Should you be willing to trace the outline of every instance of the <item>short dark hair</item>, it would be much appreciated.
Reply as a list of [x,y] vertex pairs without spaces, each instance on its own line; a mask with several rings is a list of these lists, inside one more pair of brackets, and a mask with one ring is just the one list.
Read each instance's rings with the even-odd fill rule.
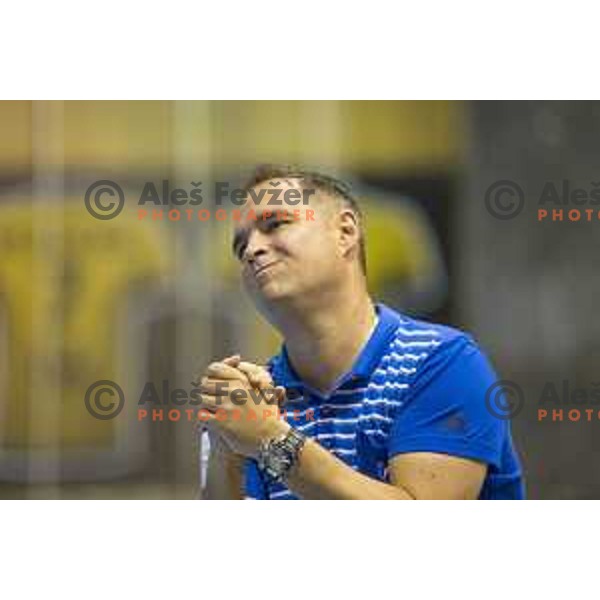
[[354,213],[358,224],[359,232],[359,262],[365,277],[367,272],[364,223],[364,217],[358,202],[356,198],[351,191],[349,184],[339,179],[327,174],[299,166],[293,165],[262,164],[255,168],[254,172],[243,187],[245,191],[265,181],[276,179],[296,178],[301,179],[303,188],[315,188],[341,200],[344,206]]

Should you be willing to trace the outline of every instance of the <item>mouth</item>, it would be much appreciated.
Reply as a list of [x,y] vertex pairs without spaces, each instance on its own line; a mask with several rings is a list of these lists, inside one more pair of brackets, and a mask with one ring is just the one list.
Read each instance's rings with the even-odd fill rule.
[[254,278],[257,278],[262,274],[269,270],[279,262],[280,261],[274,261],[272,262],[262,266],[255,270],[253,274]]

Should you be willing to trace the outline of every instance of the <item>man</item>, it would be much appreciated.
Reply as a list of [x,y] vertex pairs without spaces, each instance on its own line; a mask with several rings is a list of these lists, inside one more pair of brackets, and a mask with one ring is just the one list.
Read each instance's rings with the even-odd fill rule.
[[[235,224],[234,252],[241,265],[243,283],[261,313],[284,335],[283,350],[270,361],[268,371],[234,356],[210,365],[201,380],[202,402],[212,443],[206,494],[208,498],[322,499],[523,498],[521,470],[512,445],[508,421],[496,419],[486,408],[485,393],[496,380],[494,372],[470,336],[451,328],[411,319],[371,300],[367,288],[364,233],[361,211],[345,186],[332,178],[287,167],[259,169],[247,187],[248,196],[241,212],[247,216]],[[313,192],[297,219],[276,213],[267,201],[272,190]],[[286,418],[279,417],[277,407],[282,405]]]

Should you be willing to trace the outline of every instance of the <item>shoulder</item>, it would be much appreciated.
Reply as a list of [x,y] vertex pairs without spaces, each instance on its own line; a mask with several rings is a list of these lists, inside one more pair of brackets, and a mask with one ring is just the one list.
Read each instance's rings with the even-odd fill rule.
[[478,347],[471,334],[454,327],[409,317],[405,315],[400,315],[399,324],[390,343],[390,351],[401,355],[417,355],[423,361],[432,357],[461,350],[467,346]]
[[406,339],[406,341],[423,339],[428,340],[430,339],[439,342],[447,342],[462,337],[471,337],[468,333],[457,328],[421,319],[413,318],[404,314],[399,314],[399,324],[396,331],[396,337],[400,339]]
[[449,375],[449,371],[453,371],[456,375],[463,371],[467,374],[487,361],[478,344],[470,333],[457,328],[410,317],[405,315],[400,315],[399,323],[391,339],[380,366],[390,374],[395,376],[402,374],[406,376],[408,388],[414,391],[427,382],[443,373]]

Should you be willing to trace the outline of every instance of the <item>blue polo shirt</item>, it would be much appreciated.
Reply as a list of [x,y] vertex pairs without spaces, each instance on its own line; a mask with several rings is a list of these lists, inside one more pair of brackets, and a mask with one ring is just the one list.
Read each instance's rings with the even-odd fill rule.
[[[378,324],[349,372],[340,378],[329,395],[325,396],[303,383],[291,366],[285,347],[268,364],[275,383],[287,388],[286,419],[290,425],[316,441],[352,468],[381,481],[388,481],[387,466],[391,458],[403,453],[432,452],[477,460],[489,465],[479,499],[520,499],[525,496],[520,465],[512,443],[509,422],[495,417],[486,409],[485,392],[498,379],[487,359],[470,336],[453,328],[410,318],[377,303]],[[253,460],[246,460],[245,483],[247,497],[259,499],[298,499],[284,484],[267,485]]]

